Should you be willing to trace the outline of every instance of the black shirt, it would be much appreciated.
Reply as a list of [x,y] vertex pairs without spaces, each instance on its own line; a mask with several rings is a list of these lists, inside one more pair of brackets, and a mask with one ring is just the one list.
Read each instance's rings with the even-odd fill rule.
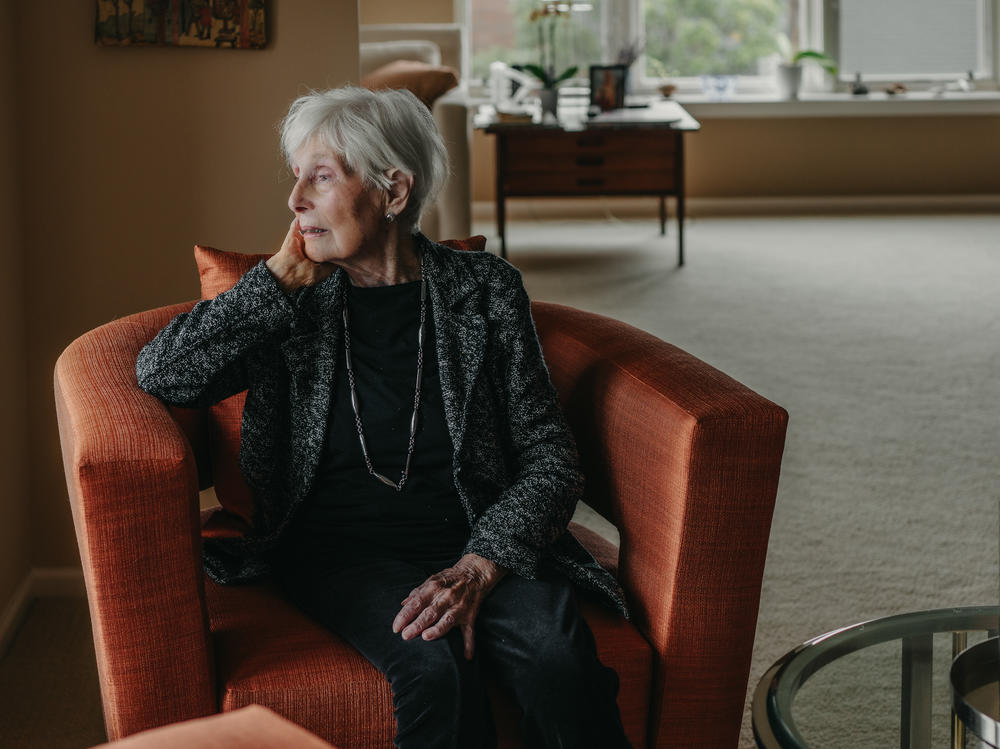
[[[293,554],[302,560],[323,565],[380,557],[424,561],[458,557],[469,536],[468,521],[454,487],[452,468],[452,444],[445,421],[429,296],[423,352],[423,372],[417,434],[408,479],[402,491],[397,491],[370,475],[363,457],[351,402],[343,349],[339,350],[324,448],[313,489],[298,512],[291,537]],[[346,286],[352,365],[366,443],[374,469],[398,484],[406,459],[415,388],[421,281],[391,286],[371,287]]]

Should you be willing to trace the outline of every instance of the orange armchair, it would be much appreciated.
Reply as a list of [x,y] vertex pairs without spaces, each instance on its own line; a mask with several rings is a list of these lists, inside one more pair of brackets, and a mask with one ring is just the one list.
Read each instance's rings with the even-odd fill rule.
[[[738,741],[758,609],[762,575],[787,421],[786,411],[691,355],[619,321],[559,305],[535,302],[532,307],[550,371],[577,439],[588,484],[587,501],[621,530],[620,552],[586,529],[572,529],[601,561],[616,569],[632,606],[631,622],[582,601],[603,661],[618,670],[622,682],[619,703],[628,734],[635,747],[735,747]],[[394,729],[390,689],[384,678],[354,650],[285,602],[272,584],[220,587],[205,578],[199,557],[203,523],[197,496],[232,455],[212,448],[220,430],[208,409],[171,409],[138,388],[134,374],[137,353],[170,319],[194,305],[188,302],[134,314],[99,327],[71,343],[56,362],[54,384],[65,473],[89,599],[108,737],[112,740],[162,725],[259,703],[341,747],[390,747]],[[516,709],[498,693],[494,701],[501,747],[518,746]]]

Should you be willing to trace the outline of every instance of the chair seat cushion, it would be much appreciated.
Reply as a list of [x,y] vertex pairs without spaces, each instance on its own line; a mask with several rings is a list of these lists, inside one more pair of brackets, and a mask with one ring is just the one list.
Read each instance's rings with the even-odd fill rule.
[[[344,749],[390,749],[395,731],[391,689],[384,677],[352,647],[293,607],[273,585],[220,586],[206,579],[206,595],[216,657],[220,707],[225,712],[253,704],[263,705]],[[582,597],[580,606],[595,635],[602,662],[616,670],[620,678],[619,708],[630,739],[635,746],[645,746],[652,668],[652,650],[633,625],[608,610]],[[494,711],[501,748],[518,746],[517,711],[510,699],[493,690]]]

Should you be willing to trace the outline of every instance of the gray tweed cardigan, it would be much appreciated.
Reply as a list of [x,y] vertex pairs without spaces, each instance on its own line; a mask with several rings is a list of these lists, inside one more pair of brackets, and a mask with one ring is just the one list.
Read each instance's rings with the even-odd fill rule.
[[[446,422],[453,444],[453,478],[472,531],[464,552],[481,554],[522,577],[534,578],[542,565],[554,566],[575,582],[600,594],[613,607],[626,614],[623,593],[615,580],[566,530],[583,485],[574,443],[546,369],[519,271],[490,253],[455,251],[416,235],[429,288]],[[175,317],[140,353],[135,367],[140,388],[175,406],[204,407],[249,389],[242,420],[240,468],[256,499],[253,529],[245,538],[206,540],[204,551],[205,568],[210,577],[223,584],[252,580],[268,573],[272,555],[295,510],[311,490],[323,446],[341,328],[340,313],[346,274],[340,269],[320,283],[285,295],[262,260],[242,277],[233,288]]]

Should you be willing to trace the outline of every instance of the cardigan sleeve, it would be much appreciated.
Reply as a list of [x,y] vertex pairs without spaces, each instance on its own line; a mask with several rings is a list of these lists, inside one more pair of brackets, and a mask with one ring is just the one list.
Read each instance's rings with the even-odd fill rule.
[[497,355],[501,364],[499,414],[507,423],[513,480],[494,502],[475,520],[465,552],[477,553],[524,577],[534,578],[550,546],[565,532],[584,488],[574,439],[561,409],[545,363],[531,314],[529,299],[517,270],[505,263],[506,271],[498,275],[491,296],[490,340],[498,349]]
[[200,301],[188,312],[177,315],[139,353],[136,363],[136,373],[139,387],[171,405],[189,407],[208,406],[249,388],[256,359],[260,355],[262,345],[273,333],[289,323],[295,313],[292,303],[282,290],[262,259],[230,289],[209,300]]

